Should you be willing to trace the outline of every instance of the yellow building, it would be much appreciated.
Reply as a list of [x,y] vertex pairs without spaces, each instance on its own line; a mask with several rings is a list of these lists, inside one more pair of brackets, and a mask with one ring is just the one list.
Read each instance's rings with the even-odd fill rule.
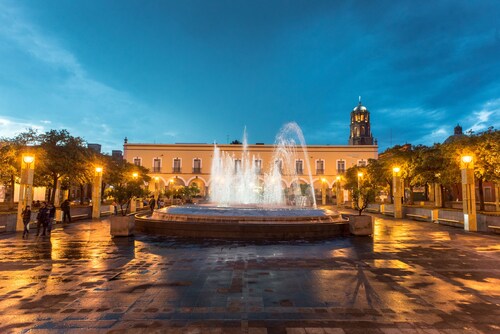
[[[295,171],[301,183],[310,184],[309,173],[306,166],[311,167],[312,182],[317,195],[326,192],[330,198],[336,187],[337,177],[342,175],[346,169],[356,165],[361,166],[366,165],[369,159],[378,159],[378,146],[370,131],[370,123],[369,112],[361,103],[361,98],[359,104],[352,110],[351,115],[349,145],[307,145],[307,162],[301,149],[297,147],[295,159]],[[151,176],[154,181],[149,184],[149,188],[152,192],[157,187],[162,190],[177,186],[190,186],[195,182],[201,192],[202,197],[208,195],[211,182],[211,170],[214,151],[214,144],[150,144],[128,143],[126,138],[124,145],[124,158],[129,162],[148,168]],[[255,144],[247,146],[247,151],[260,171],[261,181],[265,172],[269,171],[271,164],[276,163],[273,159],[274,145]],[[234,156],[236,160],[241,159],[243,151],[243,145],[231,145],[217,145],[221,151]],[[292,180],[288,175],[282,175],[282,188],[290,188]]]
[[[142,144],[125,142],[124,147],[124,158],[129,162],[148,168],[152,178],[158,177],[160,190],[175,186],[189,186],[195,183],[201,191],[202,196],[207,195],[210,187],[210,178],[214,145],[210,144]],[[357,165],[365,165],[369,159],[376,159],[378,155],[378,146],[374,145],[308,145],[307,149],[314,187],[317,191],[324,187],[328,189],[334,187],[337,176],[341,176],[347,168]],[[249,156],[254,158],[254,163],[261,166],[261,174],[268,170],[273,161],[274,145],[248,145]],[[296,167],[296,172],[301,183],[310,184],[307,167],[303,154],[299,148],[295,157]],[[234,155],[236,159],[242,155],[243,145],[218,145],[221,151]],[[283,187],[291,187],[286,175],[283,175]],[[150,190],[154,190],[153,182],[149,185]]]

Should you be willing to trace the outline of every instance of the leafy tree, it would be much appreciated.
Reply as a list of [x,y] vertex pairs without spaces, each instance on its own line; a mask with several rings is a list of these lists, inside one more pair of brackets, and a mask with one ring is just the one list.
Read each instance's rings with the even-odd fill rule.
[[[354,207],[359,213],[360,216],[364,210],[365,210],[369,203],[374,201],[375,197],[378,187],[374,179],[367,172],[368,168],[364,167],[355,166],[346,170],[345,177],[346,182],[344,187],[350,191]],[[363,173],[363,177],[358,177],[358,173]]]
[[[144,187],[144,182],[148,182],[152,179],[147,175],[148,171],[146,168],[129,163],[124,160],[117,160],[108,156],[104,156],[105,167],[104,167],[107,172],[103,173],[103,182],[109,185],[107,193],[110,196],[119,204],[122,215],[125,215],[129,208],[131,199],[135,197],[144,197],[148,195],[148,191]],[[137,177],[133,175],[137,173]]]

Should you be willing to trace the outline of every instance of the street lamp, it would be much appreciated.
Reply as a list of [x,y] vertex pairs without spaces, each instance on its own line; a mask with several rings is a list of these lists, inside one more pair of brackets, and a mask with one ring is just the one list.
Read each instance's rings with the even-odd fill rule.
[[401,169],[397,166],[393,168],[393,188],[394,210],[394,217],[397,218],[402,218],[402,187],[400,173]]
[[[136,212],[137,206],[137,200],[135,196],[132,196],[131,200],[130,198],[130,213],[132,213]],[[132,175],[132,179],[133,177],[134,181],[138,179],[138,175],[139,176],[137,172],[133,172]],[[142,202],[141,200],[140,202]]]
[[326,190],[327,180],[325,178],[321,178],[322,184],[322,205],[326,205]]
[[95,171],[93,183],[92,198],[92,218],[94,219],[98,219],[100,218],[101,210],[101,200],[102,180],[103,168],[99,166],[95,167]]
[[475,193],[474,170],[473,157],[470,155],[465,155],[461,157],[461,169],[462,191],[462,198],[464,218],[464,229],[468,231],[477,231],[477,225],[476,206]]
[[343,193],[341,189],[341,176],[339,175],[337,176],[336,177],[336,196],[337,208],[341,209],[341,204],[343,201]]
[[16,231],[24,231],[24,225],[22,219],[22,212],[27,205],[31,206],[32,202],[32,190],[33,186],[34,166],[35,157],[30,154],[23,154],[21,160],[21,176],[19,194],[18,206],[18,210],[16,224]]

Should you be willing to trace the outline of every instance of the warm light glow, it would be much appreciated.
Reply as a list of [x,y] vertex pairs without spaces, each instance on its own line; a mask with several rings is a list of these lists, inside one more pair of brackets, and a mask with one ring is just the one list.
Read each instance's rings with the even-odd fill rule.
[[326,179],[325,178],[321,178],[321,181],[324,183],[326,183]]
[[97,173],[101,173],[103,170],[103,168],[101,167],[96,167],[95,170]]
[[339,181],[340,181],[341,177],[340,176],[336,176],[336,180]]
[[462,162],[463,162],[467,164],[471,162],[472,162],[473,158],[473,157],[469,155],[462,156]]
[[399,173],[400,172],[400,168],[398,167],[394,167],[393,170],[394,173]]
[[360,172],[357,174],[359,178],[362,178],[363,177],[363,173],[361,172]]
[[138,177],[138,173],[136,172],[135,172],[132,174],[133,178],[137,178]]
[[159,177],[157,176],[154,177],[154,178],[157,183],[159,181]]
[[35,158],[33,156],[27,155],[22,157],[24,158],[23,159],[24,163],[29,164],[33,162]]

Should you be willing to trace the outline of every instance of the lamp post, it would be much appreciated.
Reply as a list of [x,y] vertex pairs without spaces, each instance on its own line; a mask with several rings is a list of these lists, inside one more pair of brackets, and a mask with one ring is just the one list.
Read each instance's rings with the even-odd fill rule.
[[24,231],[24,225],[22,219],[22,212],[27,205],[31,206],[33,198],[33,188],[34,166],[35,157],[30,154],[23,154],[21,160],[21,177],[19,195],[18,206],[18,210],[16,224],[16,231]]
[[94,219],[98,219],[100,218],[101,208],[101,196],[102,178],[103,168],[101,167],[96,167],[95,169],[95,173],[93,182],[92,197],[92,218]]
[[341,177],[340,175],[336,177],[336,200],[337,208],[341,209],[341,205],[343,201],[343,192],[341,188]]
[[469,155],[465,155],[461,157],[461,169],[462,191],[462,198],[464,218],[464,229],[468,231],[477,231],[477,225],[476,206],[475,193],[474,170],[473,157]]
[[393,170],[393,188],[394,210],[394,218],[402,218],[402,187],[400,173],[400,168],[398,167],[394,167]]
[[321,179],[322,183],[321,194],[322,201],[322,205],[326,205],[326,188],[327,182],[325,178],[323,178]]
[[156,205],[158,206],[159,194],[159,178],[160,177],[156,176],[154,178],[155,183],[154,184],[154,197]]
[[[136,212],[136,207],[137,202],[135,196],[132,196],[131,200],[130,198],[130,213],[132,213]],[[132,175],[133,181],[136,182],[138,178],[138,174],[137,172],[133,172]]]
[[[363,177],[364,174],[362,172],[358,172],[357,176],[358,178],[357,177],[358,198],[358,207],[361,208],[362,206],[361,186],[361,181]],[[355,208],[354,203],[353,201],[353,208]]]

